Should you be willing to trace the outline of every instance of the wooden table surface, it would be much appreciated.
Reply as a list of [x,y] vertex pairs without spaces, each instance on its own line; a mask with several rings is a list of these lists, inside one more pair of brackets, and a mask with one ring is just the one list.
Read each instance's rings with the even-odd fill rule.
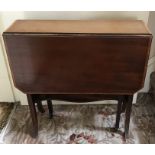
[[148,29],[142,21],[134,20],[121,20],[117,21],[105,20],[72,21],[40,20],[16,20],[3,34],[14,82],[16,87],[25,93],[38,93],[71,94],[78,94],[82,93],[89,94],[132,94],[143,87],[146,71],[151,41],[152,37]]
[[120,114],[125,111],[125,136],[128,135],[129,126],[133,95],[133,94],[143,87],[145,78],[151,43],[152,35],[142,21],[134,20],[123,20],[115,21],[109,20],[75,21],[24,20],[18,20],[6,30],[3,34],[5,44],[11,70],[13,78],[14,84],[18,89],[27,94],[34,130],[34,136],[36,137],[38,133],[38,129],[37,116],[35,107],[35,103],[37,103],[39,111],[44,112],[41,101],[46,98],[48,106],[50,117],[52,117],[53,111],[51,101],[51,99],[67,99],[81,101],[93,100],[97,98],[102,99],[114,99],[118,100],[118,104],[115,129],[119,129]]
[[18,20],[14,22],[5,32],[14,33],[14,32],[21,33],[87,33],[108,34],[150,34],[149,30],[148,29],[143,22],[144,21],[138,20]]

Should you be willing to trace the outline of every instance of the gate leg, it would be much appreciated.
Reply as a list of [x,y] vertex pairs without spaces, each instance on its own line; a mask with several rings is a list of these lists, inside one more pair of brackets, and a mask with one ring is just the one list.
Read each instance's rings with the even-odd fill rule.
[[127,98],[127,101],[125,115],[125,138],[128,138],[128,134],[129,130],[130,119],[132,107],[133,95],[129,95]]
[[31,94],[27,94],[27,96],[29,107],[32,120],[33,128],[33,130],[32,137],[36,138],[38,134],[38,122],[36,110],[35,105],[35,103],[33,103],[32,95]]
[[47,99],[47,103],[49,112],[49,118],[52,118],[53,116],[53,108],[52,101],[49,99]]

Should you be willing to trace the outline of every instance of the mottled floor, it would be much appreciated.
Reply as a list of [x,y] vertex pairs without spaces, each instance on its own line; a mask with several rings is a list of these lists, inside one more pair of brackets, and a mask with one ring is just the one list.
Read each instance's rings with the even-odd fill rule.
[[136,130],[137,136],[139,138],[139,142],[141,143],[145,143],[147,144],[152,143],[150,144],[155,144],[155,102],[153,98],[152,99],[152,94],[144,93],[140,94],[139,94],[137,102],[139,104],[137,104],[133,106],[132,115],[133,124],[135,124],[135,129],[133,130]]
[[116,105],[54,105],[54,119],[50,120],[47,113],[43,114],[38,113],[39,125],[39,135],[37,139],[32,138],[29,134],[32,129],[28,106],[17,106],[15,111],[7,128],[3,137],[3,143],[40,143],[44,144],[63,143],[79,143],[77,144],[93,143],[97,144],[102,143],[107,144],[112,143],[116,144],[117,143],[121,144],[124,143],[155,143],[155,106],[153,102],[151,102],[150,96],[144,94],[139,97],[138,104],[133,106],[132,115],[130,126],[130,131],[129,138],[125,142],[122,135],[123,131],[124,119],[124,115],[123,113],[120,125],[120,130],[115,133],[111,129],[114,125],[115,121]]
[[[125,142],[122,136],[123,126],[123,122],[121,119],[120,131],[116,133],[110,131],[110,127],[114,127],[116,109],[116,105],[59,105],[55,105],[54,108],[55,113],[54,118],[50,120],[47,113],[43,114],[38,113],[39,123],[39,134],[38,138],[34,139],[30,137],[29,133],[31,132],[31,119],[29,114],[29,110],[28,106],[18,106],[11,120],[10,124],[7,129],[3,139],[4,143],[45,143],[43,144],[52,143],[109,143],[125,143]],[[130,137],[127,141],[127,143],[137,143],[138,141],[134,137],[133,132],[131,132]],[[130,128],[132,129],[133,124]]]
[[5,102],[1,103],[0,104],[0,133],[1,133],[3,129],[6,125],[10,114],[14,106],[14,103],[10,103]]
[[[54,105],[54,117],[51,121],[48,117],[48,113],[42,114],[38,113],[39,127],[39,134],[38,138],[34,139],[30,135],[32,128],[31,120],[28,106],[24,106],[18,105],[13,111],[14,103],[0,103],[0,143],[37,143],[47,144],[60,143],[76,143],[80,144],[89,143],[93,143],[97,144],[102,143],[108,144],[109,143],[120,143],[118,144],[127,143],[132,143],[130,144],[139,143],[143,143],[147,144],[151,143],[155,144],[155,103],[151,95],[141,93],[138,97],[137,104],[133,105],[131,121],[130,126],[130,131],[129,138],[126,142],[122,136],[124,124],[124,115],[123,113],[120,125],[120,130],[116,133],[111,130],[115,123],[116,105]],[[9,116],[10,118],[8,122]]]

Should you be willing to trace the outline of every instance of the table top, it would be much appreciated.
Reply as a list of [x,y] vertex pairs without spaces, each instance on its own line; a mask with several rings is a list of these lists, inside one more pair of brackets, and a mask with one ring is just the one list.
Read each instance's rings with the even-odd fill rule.
[[146,34],[150,34],[150,33],[144,22],[140,20],[17,20],[4,32],[9,33],[82,33],[101,34]]
[[143,87],[146,71],[152,36],[145,26],[145,25],[142,21],[134,20],[126,21],[95,20],[75,21],[31,20],[18,20],[5,31],[3,35],[5,45],[15,86],[17,88],[23,92],[29,94],[116,94],[131,95],[139,90]]

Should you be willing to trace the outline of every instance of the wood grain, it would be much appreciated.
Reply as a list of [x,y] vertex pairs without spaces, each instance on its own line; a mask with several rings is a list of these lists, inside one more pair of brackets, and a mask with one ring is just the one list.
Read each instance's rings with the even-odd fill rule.
[[73,35],[48,35],[44,34],[40,35],[22,35],[24,34],[16,35],[12,35],[4,34],[4,38],[6,46],[15,85],[19,89],[25,93],[32,93],[41,94],[45,93],[64,94],[81,93],[90,94],[88,93],[96,94],[100,93],[107,94],[132,94],[143,87],[150,46],[151,35],[122,36],[122,35],[93,36],[91,35],[79,36]]
[[[92,101],[98,97],[100,99],[104,97],[107,98],[111,97],[115,99],[120,96],[116,120],[116,128],[119,128],[120,114],[123,108],[126,112],[125,125],[125,137],[128,135],[131,109],[132,105],[132,97],[134,93],[143,87],[147,67],[152,37],[150,32],[142,21],[100,21],[96,20],[92,21],[53,21],[31,20],[23,20],[21,21],[17,21],[7,30],[3,34],[5,44],[13,77],[14,84],[18,89],[27,94],[31,114],[34,130],[34,136],[38,135],[38,125],[35,107],[32,97],[38,95],[38,99],[43,97],[49,97],[48,94],[51,94],[51,98],[47,98],[51,116],[53,111],[50,104],[50,99],[64,99],[83,101]],[[122,109],[122,102],[125,96],[129,96],[127,102]],[[40,109],[41,104],[39,106]]]
[[150,34],[150,33],[148,29],[143,22],[144,21],[138,20],[16,20],[11,27],[6,30],[6,32],[11,33],[17,33],[15,32],[22,33],[88,33],[111,34],[120,34]]

